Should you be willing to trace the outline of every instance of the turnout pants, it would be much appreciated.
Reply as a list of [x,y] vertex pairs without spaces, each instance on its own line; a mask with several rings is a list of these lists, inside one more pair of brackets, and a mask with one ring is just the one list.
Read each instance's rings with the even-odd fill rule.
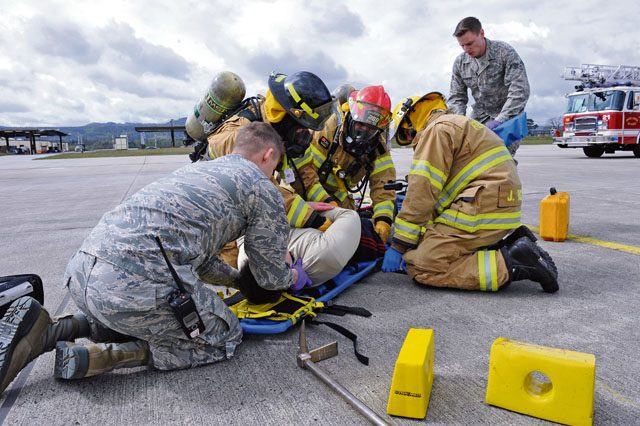
[[436,223],[428,226],[417,247],[406,252],[403,257],[406,263],[408,274],[416,281],[421,284],[439,287],[448,287],[469,290],[496,291],[510,280],[505,261],[499,250],[489,250],[485,248],[496,243],[512,230],[479,230],[473,233],[466,232],[440,223]]

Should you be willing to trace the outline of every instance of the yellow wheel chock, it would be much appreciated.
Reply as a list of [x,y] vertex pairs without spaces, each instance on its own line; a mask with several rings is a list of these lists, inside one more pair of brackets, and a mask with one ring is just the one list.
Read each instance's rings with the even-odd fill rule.
[[500,337],[495,340],[491,347],[486,398],[486,403],[516,412],[555,422],[573,425],[592,425],[593,415],[595,375],[595,356],[591,354],[536,345],[515,341]]
[[420,419],[425,418],[429,402],[433,379],[434,349],[434,335],[432,329],[424,329],[410,328],[401,349],[395,365],[387,408],[387,413],[391,415]]

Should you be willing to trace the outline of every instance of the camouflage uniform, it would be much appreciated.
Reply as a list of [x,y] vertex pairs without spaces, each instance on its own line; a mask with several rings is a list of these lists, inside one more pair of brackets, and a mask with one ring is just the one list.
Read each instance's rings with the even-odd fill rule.
[[[298,195],[294,191],[289,185],[281,184],[273,179],[274,183],[278,188],[284,200],[285,208],[289,222],[291,227],[298,228],[307,228],[317,224],[321,225],[323,221],[315,211]],[[236,115],[228,119],[217,131],[208,136],[207,141],[209,145],[208,150],[208,158],[213,159],[229,154],[235,145],[237,133],[241,127],[251,122],[248,118],[240,115]],[[291,183],[287,176],[294,178],[293,172],[287,163],[288,158],[285,154],[283,162],[278,170],[279,176],[287,182],[285,183]],[[261,116],[264,122],[268,122],[266,118],[266,113],[264,105],[265,101],[265,97],[260,97]],[[248,109],[253,112],[252,108]]]
[[[529,97],[530,91],[529,84],[524,64],[515,50],[508,43],[486,39],[486,53],[480,58],[474,58],[465,53],[461,53],[456,59],[453,66],[449,97],[446,103],[453,112],[460,115],[465,115],[468,101],[468,89],[470,89],[475,102],[471,118],[483,123],[493,119],[503,123],[523,112]],[[519,144],[516,142],[508,147],[512,155],[517,149]]]
[[[389,181],[395,181],[396,175],[394,164],[384,139],[381,135],[372,154],[365,154],[357,158],[345,151],[342,146],[346,133],[346,121],[343,116],[343,124],[338,128],[336,116],[332,116],[321,131],[314,131],[311,144],[303,157],[293,160],[301,179],[295,181],[292,185],[298,194],[304,194],[308,201],[317,201],[326,202],[335,199],[342,208],[356,209],[353,197],[346,189],[357,185],[367,174],[370,181],[370,193],[373,205],[373,221],[382,220],[392,224],[396,195],[395,190],[384,190],[384,184]],[[335,167],[329,173],[325,182],[321,182],[318,173],[320,168],[326,159],[333,143],[339,143],[331,159]],[[337,170],[348,171],[359,162],[359,166],[343,179],[337,176]]]
[[417,134],[413,144],[414,152],[406,196],[394,223],[393,247],[403,254],[408,274],[420,283],[440,287],[452,287],[469,290],[496,291],[509,281],[509,274],[503,255],[499,250],[489,247],[521,225],[521,186],[515,164],[500,138],[477,121],[457,115],[434,112],[428,120],[425,128]]
[[[208,284],[233,285],[237,272],[219,259],[218,255],[223,245],[244,235],[251,269],[260,285],[268,289],[286,289],[292,284],[292,275],[284,260],[289,229],[284,212],[281,196],[256,165],[238,155],[230,155],[211,162],[199,162],[182,168],[142,189],[113,210],[105,214],[66,268],[65,281],[78,307],[93,321],[115,331],[149,343],[153,365],[162,370],[185,368],[218,361],[232,356],[235,348],[241,341],[242,333],[238,320]],[[154,236],[159,236],[170,260],[193,298],[206,328],[202,334],[194,339],[187,339],[164,298],[177,287],[155,241]]]

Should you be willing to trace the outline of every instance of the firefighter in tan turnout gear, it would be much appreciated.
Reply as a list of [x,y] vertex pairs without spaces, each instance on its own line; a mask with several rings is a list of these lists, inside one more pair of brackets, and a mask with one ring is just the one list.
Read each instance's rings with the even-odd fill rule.
[[392,135],[400,145],[412,143],[414,153],[406,195],[402,207],[395,220],[392,245],[386,252],[382,269],[386,272],[405,270],[418,283],[434,286],[486,291],[496,291],[515,281],[526,279],[539,282],[546,293],[558,291],[557,270],[549,254],[537,245],[533,234],[521,224],[521,186],[515,163],[500,138],[479,122],[462,116],[447,113],[444,98],[440,93],[432,92],[420,97],[409,97],[394,109]]
[[291,165],[292,159],[303,155],[308,147],[311,140],[310,130],[320,130],[336,106],[329,91],[321,79],[312,73],[303,71],[288,75],[272,73],[269,78],[269,89],[264,97],[259,96],[252,105],[229,119],[207,138],[208,146],[208,158],[214,159],[230,153],[233,148],[239,129],[253,121],[260,121],[268,123],[277,131],[285,142],[286,152],[277,170],[281,184],[276,183],[285,201],[285,208],[290,225],[295,228],[312,228],[326,230],[332,222],[320,215],[288,186],[294,182],[295,174]]
[[387,240],[392,222],[396,195],[394,190],[384,190],[384,184],[396,178],[395,169],[390,153],[386,145],[386,135],[390,119],[390,98],[382,86],[369,86],[357,91],[353,89],[348,96],[348,110],[330,118],[322,130],[313,132],[312,144],[303,157],[293,160],[300,178],[294,182],[295,191],[309,201],[328,202],[344,208],[357,209],[352,193],[363,191],[367,184],[371,186],[370,193],[373,204],[373,218],[376,231],[383,241]]

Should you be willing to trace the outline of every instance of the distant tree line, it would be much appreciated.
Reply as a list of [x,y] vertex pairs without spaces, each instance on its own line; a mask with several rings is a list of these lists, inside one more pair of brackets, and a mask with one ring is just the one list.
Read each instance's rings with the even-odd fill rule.
[[[134,127],[153,126],[168,126],[171,122],[161,123],[118,123],[109,122],[105,123],[92,123],[82,126],[76,126],[56,127],[56,129],[68,134],[63,140],[73,147],[79,142],[83,143],[87,149],[104,149],[113,147],[113,139],[122,135],[127,135],[129,144],[129,147],[140,147],[140,133],[136,132]],[[145,145],[150,146],[167,147],[171,146],[171,136],[169,132],[166,133],[149,133],[145,134]],[[173,125],[184,125],[186,121],[186,117],[172,120]],[[184,135],[177,133],[175,135],[177,145],[181,143]],[[53,142],[58,142],[58,137],[42,137],[41,140],[49,140]],[[52,128],[43,126],[31,126],[28,128]],[[18,128],[16,127],[0,126],[0,129]]]

